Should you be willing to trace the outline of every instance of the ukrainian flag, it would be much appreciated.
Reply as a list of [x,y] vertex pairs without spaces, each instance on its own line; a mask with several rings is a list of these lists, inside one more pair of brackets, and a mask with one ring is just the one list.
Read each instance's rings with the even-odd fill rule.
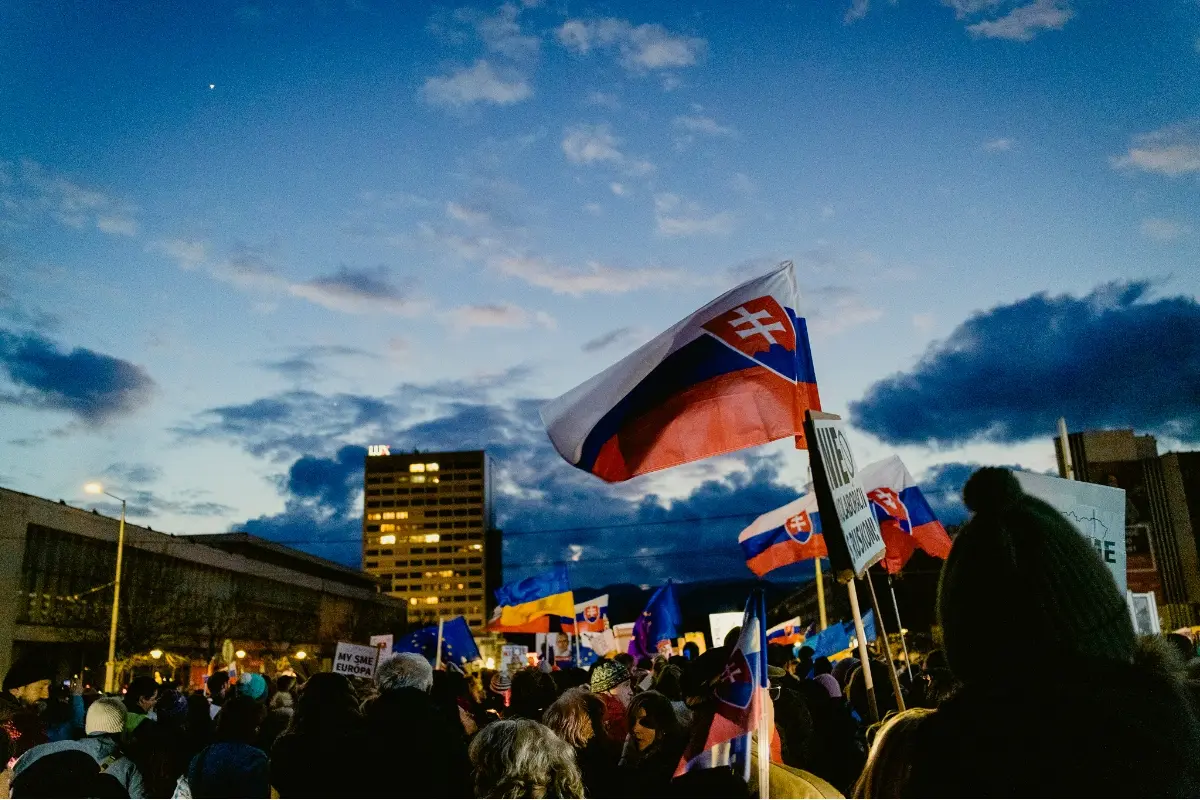
[[574,616],[574,599],[569,585],[567,567],[563,565],[551,570],[514,583],[505,584],[494,592],[498,603],[487,630],[517,632],[549,632],[550,616]]

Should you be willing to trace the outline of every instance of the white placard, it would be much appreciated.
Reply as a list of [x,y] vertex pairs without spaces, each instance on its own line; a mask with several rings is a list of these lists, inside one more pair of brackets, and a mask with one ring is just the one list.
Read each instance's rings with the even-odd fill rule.
[[1013,472],[1025,493],[1043,500],[1064,515],[1093,547],[1113,576],[1119,591],[1124,595],[1127,590],[1125,520],[1125,489],[1027,472]]
[[[887,550],[869,500],[857,473],[857,468],[844,433],[842,420],[813,418],[815,442],[809,444],[818,448],[821,460],[855,575],[861,578],[868,567],[882,559]],[[826,537],[830,529],[826,526]]]
[[381,655],[386,656],[392,653],[394,645],[394,636],[391,634],[375,635],[370,637],[370,644],[375,647],[381,650]]
[[335,673],[353,676],[373,678],[378,664],[379,656],[379,649],[374,646],[366,646],[342,642],[338,642],[335,653],[332,670]]
[[714,648],[723,646],[726,636],[732,629],[741,625],[744,617],[744,612],[738,611],[729,612],[709,613],[711,639]]

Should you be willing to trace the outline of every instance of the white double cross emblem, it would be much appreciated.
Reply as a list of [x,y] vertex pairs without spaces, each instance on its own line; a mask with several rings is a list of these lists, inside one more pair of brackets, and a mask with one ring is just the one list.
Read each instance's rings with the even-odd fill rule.
[[[762,335],[771,346],[778,343],[772,335],[772,331],[785,331],[787,327],[781,322],[775,321],[770,312],[765,310],[751,313],[742,305],[733,311],[740,316],[732,319],[729,323],[743,340],[755,335]],[[770,321],[770,324],[763,324],[762,320]],[[750,327],[741,328],[746,325]]]

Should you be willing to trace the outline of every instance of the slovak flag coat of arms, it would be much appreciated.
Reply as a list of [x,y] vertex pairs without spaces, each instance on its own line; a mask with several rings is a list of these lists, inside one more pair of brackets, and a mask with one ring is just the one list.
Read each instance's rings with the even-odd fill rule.
[[575,604],[575,615],[574,619],[563,617],[561,621],[561,629],[566,633],[598,632],[606,630],[609,626],[608,613],[609,594],[604,594],[590,600]]
[[810,492],[787,504],[760,516],[739,534],[739,542],[748,567],[760,577],[771,570],[800,561],[827,556],[815,494]]
[[725,669],[715,683],[711,720],[706,731],[697,726],[675,772],[676,777],[691,770],[730,766],[747,781],[750,777],[751,734],[757,730],[769,740],[770,760],[781,763],[780,744],[774,731],[773,710],[768,688],[765,617],[765,596],[761,590],[755,590],[748,600],[743,617],[741,633],[726,661]]
[[858,474],[880,527],[887,550],[883,565],[890,575],[900,571],[918,547],[932,556],[943,559],[948,557],[952,542],[907,468],[897,455],[862,467]]
[[734,288],[596,376],[542,407],[541,415],[556,451],[568,462],[611,482],[792,436],[803,447],[803,411],[821,409],[805,320],[798,316],[799,296],[791,263]]

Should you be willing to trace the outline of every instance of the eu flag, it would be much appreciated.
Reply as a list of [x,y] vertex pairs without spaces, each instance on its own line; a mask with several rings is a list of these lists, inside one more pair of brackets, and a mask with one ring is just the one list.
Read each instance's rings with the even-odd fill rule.
[[[460,616],[442,622],[442,662],[460,665],[479,659],[481,656],[465,618]],[[433,625],[416,630],[395,643],[393,653],[408,652],[421,654],[432,663],[436,663],[436,658],[438,635],[438,625]]]
[[674,584],[669,579],[667,584],[656,590],[641,615],[635,622],[628,650],[635,658],[652,657],[658,653],[658,643],[664,641],[670,642],[682,634],[682,616],[676,595]]

